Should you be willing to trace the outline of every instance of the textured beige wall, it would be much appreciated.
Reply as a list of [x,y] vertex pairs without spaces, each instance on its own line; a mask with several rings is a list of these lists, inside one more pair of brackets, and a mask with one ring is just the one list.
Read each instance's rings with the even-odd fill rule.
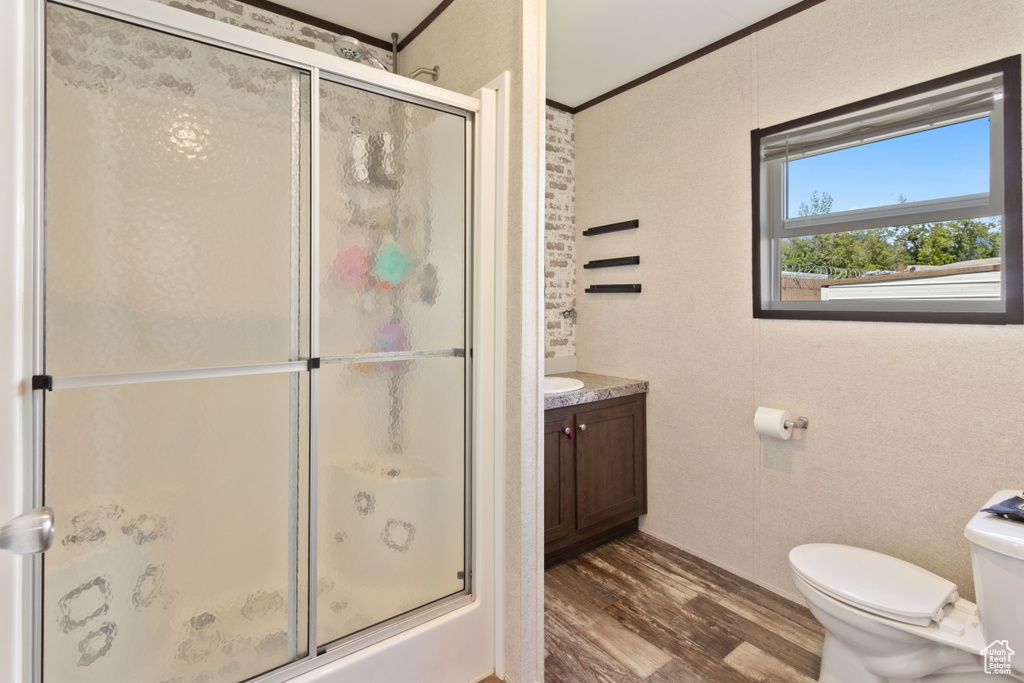
[[456,0],[399,55],[403,71],[437,64],[442,68],[438,86],[470,94],[506,70],[511,72],[508,221],[505,265],[507,275],[505,437],[505,558],[504,651],[506,680],[522,683],[543,680],[543,631],[542,532],[540,526],[540,369],[543,356],[541,240],[543,161],[543,61],[545,0]]
[[[831,0],[576,115],[577,229],[638,217],[640,230],[577,240],[577,287],[613,280],[643,282],[642,295],[580,295],[577,355],[580,370],[649,379],[649,511],[643,529],[793,598],[787,560],[788,549],[803,542],[830,541],[859,545],[902,557],[957,582],[968,597],[973,594],[968,544],[962,534],[964,524],[994,490],[1024,487],[1024,391],[1024,327],[773,321],[754,321],[751,311],[750,131],[1021,52],[1024,47],[1024,4],[1014,0]],[[810,429],[789,441],[761,440],[751,429],[756,406],[782,407],[810,418]],[[580,265],[590,259],[635,254],[643,260],[630,275],[583,272]]]

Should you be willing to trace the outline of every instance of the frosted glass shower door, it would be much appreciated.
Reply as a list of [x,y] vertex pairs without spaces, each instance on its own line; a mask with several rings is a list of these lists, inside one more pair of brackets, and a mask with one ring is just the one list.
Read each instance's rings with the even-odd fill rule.
[[42,670],[45,683],[178,682],[234,683],[301,659],[308,651],[309,415],[308,322],[310,75],[295,68],[55,4],[46,5],[45,379],[43,497],[58,515],[55,542],[43,558]]
[[467,543],[467,181],[467,118],[462,114],[400,100],[328,80],[320,80],[319,356],[318,477],[318,558],[317,643],[325,645],[468,590]]
[[36,331],[34,482],[57,517],[55,542],[41,559],[41,581],[35,581],[38,657],[44,683],[232,683],[250,679],[283,680],[470,603],[475,597],[470,552],[470,206],[475,99],[441,96],[439,102],[389,90],[402,80],[388,73],[378,86],[357,79],[337,57],[284,49],[190,17],[180,25],[165,6],[126,22],[119,10],[84,11],[52,1],[45,4],[45,180]]

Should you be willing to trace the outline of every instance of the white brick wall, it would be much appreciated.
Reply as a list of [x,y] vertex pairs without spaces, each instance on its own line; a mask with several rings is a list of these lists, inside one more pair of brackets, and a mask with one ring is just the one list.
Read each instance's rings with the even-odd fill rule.
[[[152,0],[160,3],[264,34],[334,55],[333,45],[341,35],[232,0]],[[392,56],[390,51],[382,50],[373,46],[365,45],[372,55],[390,69],[392,65]]]
[[571,114],[547,106],[546,117],[547,121],[546,130],[545,263],[545,358],[576,356],[574,323],[562,317],[562,312],[575,307],[575,187],[574,121]]

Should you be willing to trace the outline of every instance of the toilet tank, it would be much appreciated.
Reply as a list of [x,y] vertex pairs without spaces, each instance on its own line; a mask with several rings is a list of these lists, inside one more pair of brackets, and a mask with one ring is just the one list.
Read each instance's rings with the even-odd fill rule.
[[[1024,523],[1007,520],[989,513],[979,512],[966,524],[965,535],[970,543],[976,596],[986,642],[1006,640],[1008,647],[1017,654],[1010,660],[1014,671],[1024,674]],[[1020,490],[1005,490],[994,494],[984,508],[1020,494]]]

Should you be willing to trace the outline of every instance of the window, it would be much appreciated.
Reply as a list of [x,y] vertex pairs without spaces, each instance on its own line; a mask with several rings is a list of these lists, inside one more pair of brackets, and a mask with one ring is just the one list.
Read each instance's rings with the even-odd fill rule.
[[1024,320],[1024,271],[1022,267],[1020,55],[994,63],[752,133],[754,224],[753,238],[754,316],[762,318],[1021,324]]

